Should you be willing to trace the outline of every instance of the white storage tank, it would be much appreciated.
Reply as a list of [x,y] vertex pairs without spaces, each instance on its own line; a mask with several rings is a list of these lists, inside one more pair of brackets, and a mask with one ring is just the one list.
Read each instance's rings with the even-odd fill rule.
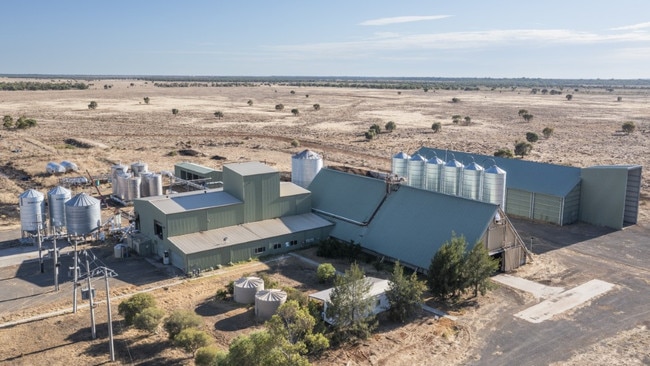
[[111,169],[112,194],[117,197],[120,197],[120,193],[119,186],[118,177],[120,174],[124,174],[128,172],[128,166],[119,163],[112,166]]
[[20,194],[19,199],[21,230],[35,234],[38,230],[43,228],[45,217],[45,208],[44,195],[40,192],[33,189],[30,189]]
[[148,188],[148,192],[149,196],[159,196],[163,195],[162,175],[157,173],[151,173],[147,179]]
[[242,277],[234,282],[233,294],[233,298],[235,302],[243,304],[253,304],[255,301],[255,294],[259,291],[264,290],[264,282],[261,278],[257,277]]
[[48,162],[46,166],[46,172],[50,174],[61,174],[66,172],[66,168],[61,165],[61,164],[54,162]]
[[150,196],[149,189],[149,185],[148,180],[149,182],[150,176],[154,173],[148,172],[144,173],[141,173],[140,176],[141,180],[140,191],[140,197],[148,197]]
[[141,177],[137,176],[132,176],[126,179],[126,189],[123,194],[124,200],[127,201],[132,201],[135,199],[140,198]]
[[128,181],[131,177],[131,173],[118,173],[117,178],[117,191],[116,196],[124,201],[126,197],[128,193],[127,194],[128,186]]
[[310,150],[307,149],[292,156],[292,170],[291,179],[293,183],[306,189],[323,166],[323,161],[320,155]]
[[407,185],[417,188],[424,188],[424,174],[426,159],[422,156],[418,154],[415,154],[408,160],[407,165]]
[[78,167],[75,163],[65,160],[63,161],[62,161],[60,165],[64,167],[67,173],[68,172],[74,172],[78,171]]
[[125,258],[127,255],[128,248],[126,245],[122,244],[118,244],[114,246],[114,257],[117,258]]
[[392,157],[392,167],[391,173],[400,177],[407,177],[408,169],[408,163],[410,156],[403,152],[399,152]]
[[445,163],[444,161],[440,159],[436,156],[435,156],[426,162],[425,169],[425,189],[438,192],[441,191],[441,187],[442,169]]
[[455,159],[451,159],[443,166],[442,187],[442,192],[446,194],[453,195],[459,195],[460,191],[459,187],[462,179],[463,164]]
[[141,162],[136,162],[131,164],[131,171],[133,175],[137,177],[144,173],[148,171],[148,167],[147,163]]
[[500,168],[496,164],[485,170],[484,175],[483,193],[482,200],[494,204],[500,205],[501,209],[505,210],[506,188],[506,179],[507,175],[506,171]]
[[473,162],[464,167],[462,177],[462,183],[461,196],[467,198],[475,200],[481,200],[482,196],[483,184],[483,178],[484,168],[480,165],[475,162]]
[[259,290],[255,295],[255,316],[258,321],[265,321],[270,319],[276,312],[279,307],[287,301],[287,292],[277,289]]
[[65,203],[66,226],[68,234],[86,235],[98,229],[101,225],[101,210],[100,201],[84,193],[79,193]]
[[61,186],[57,186],[49,191],[47,195],[49,218],[51,228],[54,229],[61,228],[66,226],[65,209],[65,203],[71,199],[71,191]]

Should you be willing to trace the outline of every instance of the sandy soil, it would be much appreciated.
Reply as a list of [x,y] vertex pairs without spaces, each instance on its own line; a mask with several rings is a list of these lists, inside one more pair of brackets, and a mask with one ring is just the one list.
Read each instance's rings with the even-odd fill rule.
[[[574,98],[568,102],[563,96],[533,95],[526,90],[444,91],[404,91],[339,88],[305,88],[276,86],[209,88],[159,88],[141,80],[102,80],[86,91],[0,92],[0,115],[23,116],[37,120],[38,127],[23,131],[0,131],[0,231],[19,228],[18,195],[30,187],[45,192],[58,184],[59,177],[44,173],[47,162],[68,160],[94,175],[108,173],[113,163],[147,162],[151,171],[172,170],[175,162],[188,161],[216,168],[225,163],[256,160],[265,162],[284,172],[290,171],[291,155],[307,147],[324,155],[325,164],[389,171],[391,155],[399,151],[412,152],[422,145],[491,155],[500,148],[513,148],[530,130],[541,135],[542,128],[553,127],[554,135],[535,144],[529,160],[583,167],[606,164],[637,164],[650,167],[650,107],[648,90],[589,90],[573,92]],[[462,364],[472,360],[472,349],[481,345],[481,330],[499,309],[531,300],[523,294],[502,287],[479,300],[479,306],[456,310],[463,320],[455,323],[423,316],[402,327],[387,324],[369,341],[327,354],[315,364],[386,365]],[[107,360],[105,327],[98,326],[99,340],[88,341],[87,312],[80,315],[57,317],[0,331],[0,362],[20,365],[43,364],[67,364],[70,356],[84,364],[101,364]],[[161,306],[168,311],[178,307],[194,308],[206,318],[205,326],[223,349],[236,335],[259,328],[251,319],[250,309],[210,301],[216,290],[239,272],[227,276],[204,278],[154,292]],[[148,336],[133,330],[117,329],[118,356],[123,363],[192,364],[187,355],[168,346],[163,334]],[[647,346],[650,337],[645,327],[638,327],[582,351],[569,361],[571,365],[602,363],[612,353],[639,356]],[[522,269],[522,276],[552,285],[565,268],[547,254]],[[274,272],[280,282],[306,289],[319,288],[310,281],[312,270],[295,263],[297,273]],[[644,174],[639,223],[650,224],[650,177]],[[366,141],[363,134],[374,122],[382,126],[393,120],[398,126],[394,132],[380,134],[375,140]],[[451,115],[471,116],[471,126],[452,125]],[[624,121],[634,121],[638,130],[628,136],[619,131]],[[523,107],[535,116],[526,124],[517,113]],[[201,154],[192,157],[177,155],[180,149],[194,149]],[[442,122],[442,131],[434,134],[430,128],[433,122]],[[94,194],[93,188],[85,187],[74,190]],[[86,107],[93,100],[99,104],[95,111]],[[105,319],[104,309],[98,307],[98,319]],[[222,110],[224,117],[218,120],[213,112]],[[285,104],[283,112],[273,108],[278,103]],[[301,147],[290,146],[293,139],[300,141]],[[90,147],[74,147],[74,140]],[[450,103],[453,96],[461,99],[461,103]],[[137,290],[116,289],[116,294]],[[178,115],[171,115],[172,108],[180,109]],[[317,112],[312,105],[317,103],[322,107]],[[289,111],[299,108],[298,117]],[[151,103],[143,103],[147,95]]]

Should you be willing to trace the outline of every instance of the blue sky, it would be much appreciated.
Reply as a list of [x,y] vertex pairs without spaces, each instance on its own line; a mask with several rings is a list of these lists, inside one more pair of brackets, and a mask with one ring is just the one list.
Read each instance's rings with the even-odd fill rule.
[[587,0],[559,1],[495,0],[419,1],[405,0],[249,1],[203,0],[170,1],[9,0],[2,2],[0,9],[0,73],[71,74],[272,76],[487,77],[572,78],[650,78],[650,0]]

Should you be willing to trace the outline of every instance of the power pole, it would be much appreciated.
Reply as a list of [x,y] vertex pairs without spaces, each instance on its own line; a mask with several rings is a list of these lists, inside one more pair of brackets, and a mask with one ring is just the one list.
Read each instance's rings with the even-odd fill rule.
[[96,339],[96,333],[95,316],[94,311],[93,290],[91,287],[91,279],[92,275],[91,274],[89,264],[88,255],[86,252],[86,261],[87,281],[89,301],[91,320],[91,329],[92,339]]
[[77,309],[77,296],[78,290],[77,292],[78,280],[78,258],[77,245],[77,241],[75,238],[74,243],[74,268],[73,266],[74,274],[73,295],[73,313],[75,313],[76,315]]
[[107,318],[109,338],[109,345],[110,357],[111,361],[115,361],[114,342],[113,338],[112,321],[111,307],[110,298],[110,289],[109,285],[108,278],[117,276],[116,272],[106,267],[99,267],[93,271],[93,275],[103,275],[105,280],[106,292],[107,300],[107,311],[108,313]]

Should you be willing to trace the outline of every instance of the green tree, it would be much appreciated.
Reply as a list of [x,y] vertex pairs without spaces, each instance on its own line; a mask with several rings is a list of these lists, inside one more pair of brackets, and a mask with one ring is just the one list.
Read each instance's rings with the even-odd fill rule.
[[229,352],[225,364],[229,366],[309,366],[309,361],[300,353],[306,350],[290,344],[281,337],[266,330],[262,330],[247,335],[243,335],[236,338],[230,343]]
[[524,156],[529,154],[532,150],[532,146],[530,143],[526,142],[517,142],[514,149],[514,154],[522,157],[523,158]]
[[529,114],[528,110],[524,109],[520,109],[518,113],[519,116],[522,117],[524,116],[522,115]]
[[376,136],[376,132],[373,130],[369,130],[365,132],[364,136],[367,140],[371,140],[375,138]]
[[199,348],[196,352],[194,360],[196,366],[216,366],[223,365],[227,357],[227,353],[220,350],[214,346],[208,346]]
[[291,113],[295,116],[299,115],[299,110],[296,108],[292,109],[291,108]]
[[203,322],[200,316],[189,310],[176,310],[170,314],[170,316],[164,321],[164,327],[168,334],[170,339],[174,339],[182,330],[189,328],[196,328]]
[[535,117],[532,114],[526,113],[522,115],[522,119],[523,118],[525,122],[529,122]]
[[462,116],[460,115],[454,115],[450,118],[452,118],[452,123],[455,124],[459,124],[459,123],[462,118]]
[[160,309],[156,307],[152,306],[153,307],[148,307],[137,313],[133,319],[133,325],[138,329],[144,330],[152,333],[156,332],[161,321],[165,314],[164,310]]
[[183,349],[188,353],[194,354],[199,348],[208,346],[211,341],[211,337],[204,331],[198,329],[192,328],[186,328],[181,331],[174,337],[173,342],[175,346]]
[[526,140],[529,142],[534,143],[538,141],[539,140],[539,136],[534,132],[527,132],[526,135]]
[[249,99],[247,102],[247,103],[249,106],[253,106],[254,103],[252,99]]
[[542,133],[545,139],[547,139],[551,137],[554,131],[554,129],[550,127],[545,127],[542,131]]
[[633,133],[635,131],[636,127],[634,123],[635,122],[629,121],[622,124],[622,130],[627,134]]
[[509,149],[498,149],[493,155],[496,157],[511,158],[514,156],[512,151]]
[[294,95],[296,93],[294,92],[296,91],[292,90],[291,89],[290,94]]
[[452,99],[452,103],[459,103],[461,101],[460,98],[455,97],[453,98]]
[[440,122],[436,122],[432,124],[431,129],[432,129],[434,133],[436,133],[440,132],[442,128],[442,124]]
[[466,240],[463,235],[459,236],[452,232],[451,240],[444,243],[432,258],[428,273],[428,285],[433,295],[439,298],[444,299],[454,298],[460,295],[465,285],[465,280],[463,276],[463,259],[466,248]]
[[374,124],[370,126],[369,130],[374,130],[376,135],[379,135],[381,132],[381,128],[378,124]]
[[293,139],[290,144],[291,144],[292,147],[298,147],[300,146],[300,142],[296,139]]
[[282,104],[276,104],[275,107],[276,110],[281,111],[284,109],[284,105]]
[[147,308],[154,307],[156,306],[156,301],[152,294],[146,293],[138,293],[123,301],[118,305],[118,314],[123,315],[126,325],[132,325],[137,314],[138,314]]
[[148,97],[144,97],[144,100],[145,104],[149,104],[150,100],[150,98]]
[[395,321],[404,322],[409,318],[421,310],[422,300],[422,295],[426,288],[425,282],[418,279],[416,271],[409,276],[404,275],[404,270],[398,261],[394,266],[392,275],[390,279],[389,288],[386,295],[390,304],[389,315],[391,319]]
[[214,114],[215,117],[219,119],[223,118],[224,115],[222,111],[216,111]]
[[316,322],[316,321],[306,308],[301,307],[297,301],[290,300],[280,306],[270,320],[265,323],[266,327],[271,334],[282,337],[292,344],[303,342],[306,335],[311,334]]
[[338,341],[345,340],[364,339],[368,338],[377,325],[375,317],[372,312],[375,302],[374,297],[370,296],[371,283],[365,277],[363,270],[354,262],[348,271],[347,269],[344,274],[336,277],[335,281],[335,285],[330,294],[330,303],[327,308],[326,313],[327,317],[333,320],[334,339]]
[[179,110],[175,108],[172,109],[172,114],[175,115],[177,115],[179,112]]
[[570,101],[572,100],[573,96],[572,94],[567,94],[566,97],[567,100]]
[[336,275],[336,270],[334,266],[330,263],[321,263],[317,268],[317,277],[320,283],[326,283],[332,280]]
[[92,110],[96,109],[98,105],[96,101],[91,101],[88,106],[88,108]]
[[5,115],[3,118],[3,127],[6,129],[10,129],[14,127],[14,123],[13,118],[9,115]]
[[395,122],[391,121],[390,121],[386,123],[385,126],[386,131],[391,132],[392,132],[396,129],[396,125]]
[[474,297],[478,296],[479,291],[483,296],[490,289],[492,288],[492,284],[489,280],[490,276],[499,268],[499,261],[491,258],[485,245],[479,240],[474,246],[472,250],[466,253],[464,263],[464,270],[466,282],[466,286],[472,289]]
[[319,109],[320,111],[320,104],[317,103],[313,105],[314,110],[318,111]]
[[471,118],[470,116],[466,116],[464,117],[465,125],[470,125],[471,123]]

